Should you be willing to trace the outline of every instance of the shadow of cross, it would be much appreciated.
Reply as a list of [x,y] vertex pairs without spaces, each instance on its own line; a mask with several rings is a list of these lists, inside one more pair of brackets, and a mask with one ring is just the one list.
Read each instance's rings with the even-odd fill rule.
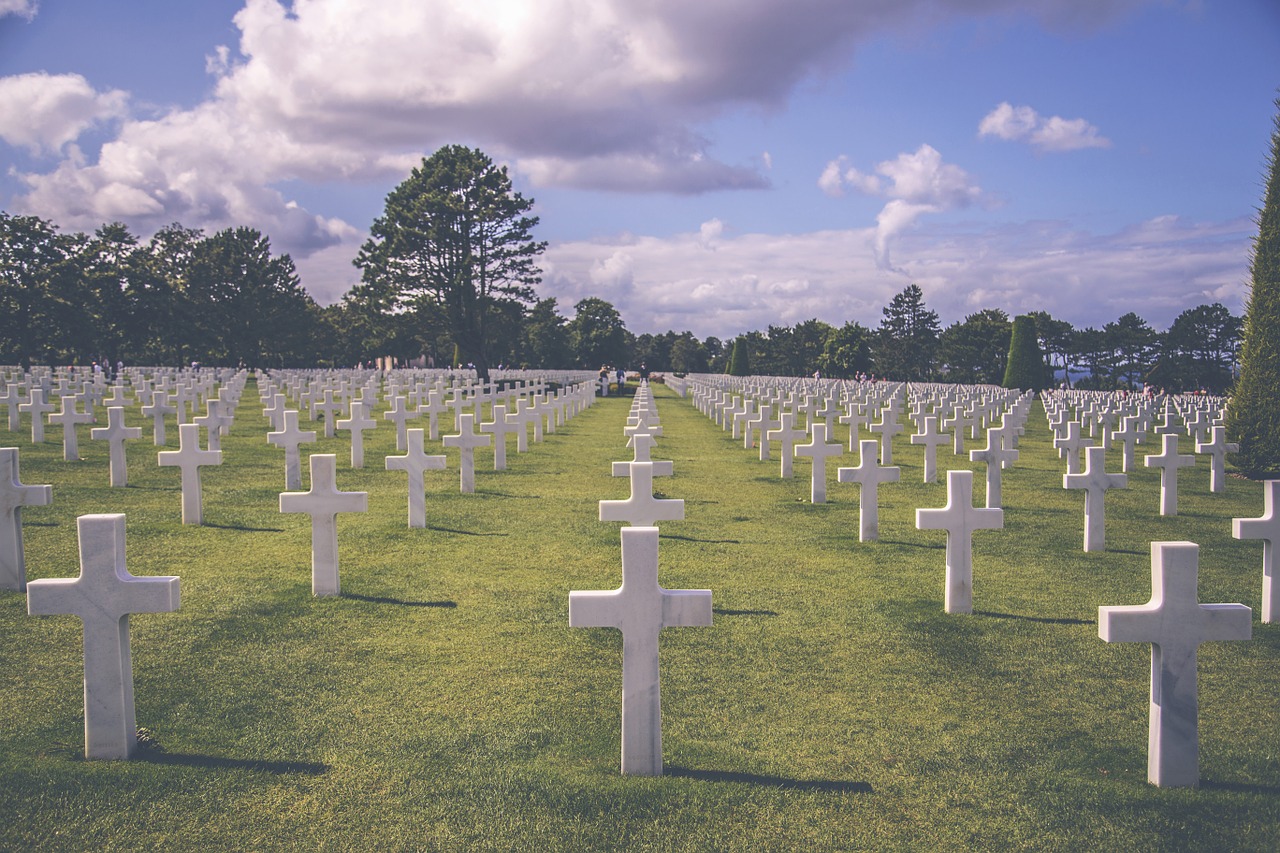
[[658,584],[659,529],[641,526],[621,529],[622,586],[612,591],[571,591],[569,599],[569,627],[613,627],[623,632],[623,672],[621,773],[629,775],[661,776],[662,760],[658,634],[663,627],[710,626],[713,620],[711,590],[666,590]]
[[1241,604],[1199,604],[1198,599],[1198,545],[1190,542],[1152,542],[1152,596],[1148,604],[1133,606],[1104,606],[1099,608],[1099,637],[1106,642],[1146,642],[1152,645],[1148,761],[1148,780],[1159,787],[1195,787],[1198,783],[1198,706],[1197,653],[1199,643],[1222,640],[1246,640],[1251,638],[1251,609]]
[[135,577],[128,573],[125,562],[125,516],[121,514],[79,516],[77,520],[81,569],[79,577],[32,580],[27,586],[29,615],[77,615],[83,622],[85,734],[87,759],[128,759],[137,745],[131,661],[129,615],[133,613],[177,611],[179,604],[179,577]]

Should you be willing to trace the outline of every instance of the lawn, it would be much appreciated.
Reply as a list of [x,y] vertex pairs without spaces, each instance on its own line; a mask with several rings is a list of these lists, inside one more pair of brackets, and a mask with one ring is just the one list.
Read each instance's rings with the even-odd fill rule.
[[[254,849],[397,850],[1280,849],[1280,626],[1259,624],[1262,544],[1231,539],[1231,518],[1261,515],[1261,484],[1230,477],[1225,494],[1209,495],[1207,458],[1180,473],[1179,515],[1158,516],[1158,471],[1140,468],[1106,498],[1106,552],[1083,553],[1083,492],[1066,492],[1042,408],[1036,404],[1015,466],[1004,475],[1005,528],[974,535],[974,615],[943,613],[944,533],[914,529],[914,509],[945,504],[945,482],[922,484],[923,449],[898,436],[894,451],[902,482],[880,486],[880,541],[858,543],[857,487],[838,484],[831,465],[825,506],[810,504],[807,459],[788,481],[667,388],[654,386],[664,431],[653,458],[674,460],[675,477],[654,481],[663,497],[685,499],[685,521],[661,523],[660,581],[665,587],[713,589],[714,626],[664,630],[661,643],[665,776],[651,779],[619,775],[621,636],[616,630],[568,628],[568,592],[619,586],[619,524],[597,521],[597,501],[627,497],[628,482],[610,477],[610,461],[631,458],[621,433],[631,398],[606,397],[522,455],[509,443],[507,471],[492,472],[492,451],[477,451],[476,494],[459,494],[456,451],[428,441],[428,452],[448,455],[450,470],[427,473],[427,529],[406,527],[406,475],[382,469],[396,437],[389,421],[365,436],[366,469],[351,470],[345,433],[303,449],[338,455],[338,488],[368,492],[369,512],[338,517],[342,596],[311,596],[309,518],[276,509],[285,474],[251,381],[218,468],[203,468],[205,526],[182,526],[178,469],[157,467],[149,429],[129,446],[129,487],[109,488],[106,444],[81,431],[81,463],[62,462],[58,428],[38,447],[0,423],[0,445],[21,447],[22,482],[53,485],[54,504],[24,511],[29,579],[77,574],[76,515],[125,512],[129,571],[182,577],[180,611],[131,617],[137,719],[158,745],[128,762],[84,761],[80,621],[72,616],[28,617],[24,594],[0,591],[0,850]],[[1201,602],[1240,602],[1254,608],[1254,640],[1200,646],[1201,788],[1160,790],[1145,782],[1150,646],[1100,641],[1097,606],[1145,603],[1151,595],[1150,542],[1185,539],[1201,544]],[[940,448],[939,470],[973,465]],[[149,427],[134,408],[128,423]]]

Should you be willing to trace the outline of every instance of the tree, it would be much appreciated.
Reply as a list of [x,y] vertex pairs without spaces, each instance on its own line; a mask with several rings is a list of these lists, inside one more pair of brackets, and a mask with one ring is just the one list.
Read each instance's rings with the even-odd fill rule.
[[1058,369],[1062,371],[1064,381],[1070,384],[1070,362],[1069,357],[1073,350],[1075,330],[1071,323],[1053,318],[1046,311],[1035,311],[1028,314],[1034,325],[1040,349],[1044,355],[1049,376],[1045,379],[1045,387],[1054,383],[1054,374]]
[[739,336],[734,342],[726,373],[735,376],[745,376],[749,374],[750,370],[749,344],[745,336]]
[[534,203],[514,190],[505,167],[499,168],[481,151],[451,144],[425,159],[386,199],[384,215],[373,222],[370,236],[355,260],[365,282],[386,292],[402,306],[428,300],[441,308],[462,360],[474,364],[479,374],[487,379],[491,341],[490,323],[497,302],[533,302],[533,286],[541,281],[536,258],[547,246],[530,238],[539,217],[527,215]]
[[698,373],[707,373],[711,371],[709,355],[705,346],[690,331],[685,331],[676,338],[671,347],[671,369],[679,374]]
[[1130,311],[1114,322],[1106,324],[1103,329],[1105,345],[1113,351],[1115,379],[1131,390],[1142,384],[1152,364],[1157,341],[1157,334],[1146,321]]
[[1225,393],[1233,379],[1232,373],[1243,325],[1241,318],[1234,316],[1220,303],[1188,309],[1180,314],[1161,338],[1158,358],[1148,377],[1148,382],[1174,392],[1203,389],[1215,394]]
[[574,362],[567,320],[558,313],[556,298],[549,298],[538,301],[526,315],[521,334],[521,361],[530,367],[548,369],[569,368]]
[[913,283],[893,298],[888,306],[883,309],[884,318],[877,330],[874,357],[878,372],[884,377],[904,381],[924,381],[933,377],[939,333],[939,322],[937,313],[925,308],[922,289]]
[[195,320],[193,331],[199,359],[213,364],[280,367],[306,363],[306,355],[313,347],[316,315],[310,310],[314,303],[301,286],[290,255],[272,256],[269,240],[254,228],[227,228],[200,242],[195,248],[188,270],[187,292]]
[[823,350],[818,363],[823,374],[832,378],[851,379],[862,373],[869,372],[871,368],[871,331],[857,322],[849,321],[838,329],[832,329],[824,341]]
[[1044,360],[1040,350],[1034,321],[1030,316],[1022,315],[1014,318],[1010,337],[1007,367],[1001,384],[1004,388],[1039,391],[1043,389],[1046,376]]
[[77,257],[84,235],[60,235],[53,223],[31,216],[12,216],[0,211],[0,362],[28,367],[33,363],[45,364],[78,359],[91,349],[83,343],[81,324],[85,299]]
[[1250,478],[1272,478],[1280,476],[1280,99],[1277,99],[1264,201],[1258,220],[1259,230],[1254,242],[1251,263],[1251,285],[1245,313],[1243,338],[1240,355],[1240,373],[1233,392],[1228,412],[1228,434],[1241,446],[1235,463]]
[[953,324],[940,334],[938,349],[938,360],[944,368],[947,381],[965,384],[999,384],[1005,375],[1009,349],[1011,324],[1006,313],[998,309],[986,309],[967,316],[963,322]]
[[604,365],[624,366],[628,359],[629,351],[629,336],[619,313],[611,303],[595,297],[580,300],[575,306],[575,315],[568,325],[569,340],[577,368],[594,369]]

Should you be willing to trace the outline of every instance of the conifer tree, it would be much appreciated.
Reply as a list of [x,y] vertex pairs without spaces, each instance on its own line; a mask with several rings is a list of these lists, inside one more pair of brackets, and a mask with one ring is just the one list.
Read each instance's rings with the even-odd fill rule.
[[749,360],[747,343],[741,335],[735,340],[729,361],[727,374],[737,376],[746,376],[749,372]]
[[1235,462],[1246,476],[1256,479],[1280,477],[1280,99],[1276,100],[1277,113],[1272,135],[1264,202],[1258,220],[1259,230],[1253,247],[1251,269],[1251,289],[1246,308],[1240,360],[1240,374],[1229,404],[1228,433],[1241,446]]
[[1002,384],[1006,388],[1039,391],[1043,389],[1045,370],[1044,361],[1039,346],[1034,320],[1028,314],[1014,317],[1006,369]]

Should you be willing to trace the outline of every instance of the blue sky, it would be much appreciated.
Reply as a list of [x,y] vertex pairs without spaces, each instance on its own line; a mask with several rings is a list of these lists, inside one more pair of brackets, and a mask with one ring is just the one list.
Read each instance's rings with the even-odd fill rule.
[[1214,300],[1241,314],[1247,294],[1247,264],[1280,81],[1280,4],[1273,0],[786,0],[403,0],[357,5],[333,0],[204,0],[200,3],[0,0],[0,210],[42,216],[71,231],[120,219],[143,238],[172,221],[207,230],[252,224],[294,258],[305,285],[322,304],[337,300],[358,278],[351,261],[388,193],[423,156],[450,142],[478,146],[509,168],[519,190],[536,199],[546,251],[541,295],[556,297],[564,314],[587,295],[612,301],[632,332],[682,331],[721,336],[809,319],[876,325],[891,296],[916,281],[945,325],[983,308],[1046,310],[1083,328],[1135,311],[1162,329],[1183,309]]

